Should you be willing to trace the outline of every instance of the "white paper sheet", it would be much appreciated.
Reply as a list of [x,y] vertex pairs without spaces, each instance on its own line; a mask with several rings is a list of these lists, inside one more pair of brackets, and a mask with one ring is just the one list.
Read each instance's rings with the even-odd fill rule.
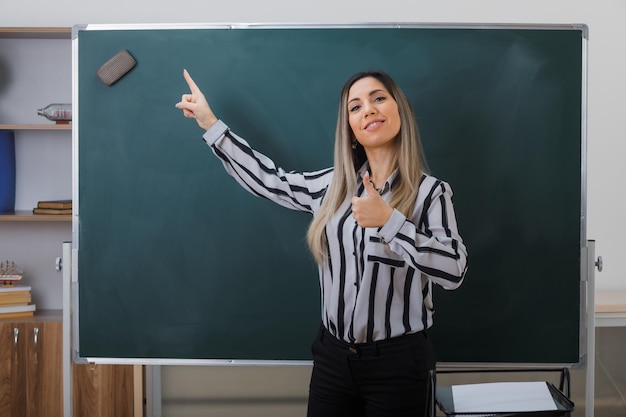
[[546,382],[500,382],[498,383],[470,384],[452,386],[454,409],[456,413],[473,412],[525,412],[558,410]]

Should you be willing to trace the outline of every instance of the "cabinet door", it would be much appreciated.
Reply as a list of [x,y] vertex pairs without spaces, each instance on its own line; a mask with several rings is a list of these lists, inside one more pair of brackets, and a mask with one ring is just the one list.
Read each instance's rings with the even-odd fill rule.
[[78,416],[105,417],[134,417],[133,403],[134,393],[133,365],[81,365],[73,364],[73,377],[74,391],[73,404],[74,414]]
[[12,393],[12,367],[13,351],[14,347],[12,334],[13,330],[12,326],[8,323],[0,322],[0,416],[11,415]]
[[27,397],[28,417],[62,417],[63,413],[62,340],[62,322],[50,321],[52,322],[42,322],[26,323],[25,327],[28,361],[27,374],[28,388]]
[[26,344],[24,340],[24,323],[0,322],[0,416],[23,417],[27,417],[27,411],[26,407],[27,401],[26,348]]

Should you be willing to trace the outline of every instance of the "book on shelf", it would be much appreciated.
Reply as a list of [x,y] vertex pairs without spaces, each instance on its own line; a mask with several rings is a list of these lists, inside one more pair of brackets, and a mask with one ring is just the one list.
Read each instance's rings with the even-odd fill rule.
[[33,213],[36,214],[62,215],[71,215],[72,213],[72,208],[63,208],[59,209],[47,208],[41,208],[37,207],[33,209]]
[[6,313],[0,314],[0,319],[13,319],[18,318],[33,317],[34,315],[34,311],[26,311],[24,312]]
[[21,292],[30,292],[31,290],[31,286],[27,285],[1,285],[0,288],[0,295],[4,293]]
[[36,304],[26,304],[28,305],[4,306],[0,306],[0,318],[9,318],[26,317],[33,316],[36,309]]
[[32,297],[30,292],[11,292],[7,293],[0,293],[0,306],[19,304],[27,304],[32,301]]
[[37,208],[56,209],[72,209],[72,199],[67,199],[65,200],[42,200],[37,203]]

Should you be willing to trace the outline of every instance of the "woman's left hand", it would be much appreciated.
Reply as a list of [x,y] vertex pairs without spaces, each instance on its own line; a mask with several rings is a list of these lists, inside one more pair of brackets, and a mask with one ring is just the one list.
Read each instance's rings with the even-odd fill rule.
[[363,177],[363,182],[367,196],[359,197],[352,197],[352,209],[353,215],[358,225],[364,228],[371,227],[381,227],[386,223],[393,213],[393,208],[386,203],[371,183],[369,177],[369,173],[366,172]]

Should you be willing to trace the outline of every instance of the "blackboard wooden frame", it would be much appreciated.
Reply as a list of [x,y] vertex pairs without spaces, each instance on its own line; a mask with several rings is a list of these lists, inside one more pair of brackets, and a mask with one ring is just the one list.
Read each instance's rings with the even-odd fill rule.
[[[102,341],[106,340],[110,345],[115,345],[115,337],[112,339],[106,335],[111,333],[117,325],[121,324],[120,319],[123,315],[117,317],[109,322],[103,317],[96,314],[94,319],[93,311],[89,311],[89,306],[102,297],[106,298],[107,292],[112,293],[116,293],[117,289],[113,286],[108,286],[94,288],[87,290],[84,288],[94,284],[90,280],[89,276],[92,271],[88,271],[95,259],[97,250],[92,249],[91,253],[87,254],[88,250],[85,249],[90,239],[94,239],[90,234],[89,228],[97,224],[99,219],[106,218],[106,210],[116,210],[120,209],[108,205],[107,207],[95,205],[90,206],[89,200],[85,197],[93,198],[85,184],[81,182],[81,178],[87,178],[90,174],[81,171],[81,166],[85,166],[88,156],[84,155],[81,156],[81,147],[86,147],[85,137],[93,136],[97,137],[106,126],[95,123],[97,121],[94,116],[89,114],[90,107],[94,107],[95,101],[100,102],[102,98],[107,98],[99,95],[110,94],[120,91],[124,88],[129,94],[134,93],[140,93],[140,90],[133,92],[133,82],[138,83],[154,83],[152,84],[143,84],[161,88],[157,78],[150,78],[150,74],[141,73],[140,68],[143,60],[146,61],[146,56],[142,56],[142,52],[138,52],[138,67],[128,74],[128,80],[122,79],[118,86],[114,85],[110,87],[107,91],[104,86],[100,86],[89,80],[86,85],[82,83],[92,76],[92,70],[94,66],[100,65],[104,62],[104,58],[108,58],[116,52],[115,47],[128,43],[124,40],[122,43],[114,41],[102,48],[101,54],[96,53],[92,56],[86,57],[88,51],[95,51],[98,49],[93,46],[104,46],[99,44],[101,35],[104,39],[109,35],[118,36],[121,34],[127,35],[131,38],[136,35],[148,31],[157,38],[156,44],[151,46],[149,53],[155,55],[166,49],[171,36],[180,31],[231,31],[242,33],[250,33],[250,31],[264,31],[264,33],[269,33],[273,30],[283,31],[296,30],[304,30],[323,31],[323,33],[328,33],[328,31],[336,31],[340,30],[361,32],[366,31],[385,31],[400,32],[412,30],[444,31],[452,34],[464,32],[467,33],[480,33],[484,34],[497,33],[500,31],[508,31],[515,34],[524,34],[535,33],[547,36],[558,33],[576,33],[578,55],[576,59],[577,68],[569,68],[576,73],[575,78],[578,83],[578,87],[577,91],[569,91],[566,97],[570,93],[574,93],[575,102],[578,107],[578,117],[576,125],[573,130],[571,120],[566,121],[564,125],[571,124],[567,128],[571,134],[575,129],[575,145],[577,154],[573,158],[577,158],[576,170],[578,175],[575,182],[568,184],[566,188],[577,188],[573,193],[563,197],[566,201],[572,202],[572,195],[577,202],[575,210],[568,213],[570,226],[572,222],[572,215],[576,213],[576,251],[577,253],[575,266],[571,256],[574,251],[572,247],[572,239],[568,240],[569,248],[569,258],[567,264],[567,277],[569,289],[567,291],[566,297],[567,301],[563,306],[567,311],[562,319],[569,323],[563,327],[568,329],[564,334],[559,334],[562,325],[561,320],[555,323],[556,327],[552,329],[548,326],[537,334],[537,344],[541,344],[546,343],[546,336],[557,334],[557,338],[561,338],[566,341],[567,348],[561,349],[557,340],[555,348],[550,347],[553,351],[545,357],[538,348],[534,354],[527,355],[523,352],[518,352],[513,355],[506,355],[507,350],[514,349],[518,349],[512,344],[518,344],[519,340],[512,340],[509,344],[507,340],[508,335],[498,335],[496,331],[501,330],[497,326],[492,328],[488,326],[490,318],[495,321],[505,318],[510,317],[506,315],[506,311],[495,314],[489,314],[489,305],[483,313],[477,316],[482,322],[473,324],[476,326],[473,335],[476,339],[468,340],[467,334],[456,337],[444,334],[452,330],[453,333],[463,331],[470,325],[466,322],[462,323],[455,319],[461,311],[455,310],[453,306],[464,302],[462,297],[468,293],[464,288],[465,286],[472,285],[467,283],[456,292],[450,293],[437,293],[435,302],[438,309],[435,318],[436,323],[433,334],[435,344],[439,343],[438,351],[444,352],[443,361],[449,362],[506,363],[537,363],[580,364],[583,360],[585,352],[585,346],[580,340],[580,336],[584,331],[586,313],[585,304],[584,283],[587,279],[582,271],[581,265],[582,261],[581,252],[584,251],[586,240],[586,191],[585,187],[586,181],[586,160],[585,156],[586,148],[586,56],[587,27],[583,25],[482,25],[449,25],[443,24],[439,25],[401,24],[375,24],[353,25],[258,25],[241,25],[142,25],[94,25],[82,26],[74,28],[73,40],[75,80],[74,85],[74,102],[78,104],[75,111],[74,132],[73,130],[75,154],[74,160],[75,164],[75,174],[74,194],[75,208],[76,212],[73,227],[73,251],[77,259],[76,258],[73,274],[75,284],[74,311],[75,317],[73,329],[74,335],[74,352],[75,358],[86,358],[90,361],[104,362],[111,360],[118,362],[130,361],[134,363],[178,363],[182,362],[189,363],[240,363],[244,364],[249,363],[279,363],[283,364],[288,363],[308,363],[307,358],[301,355],[304,346],[308,347],[309,340],[303,341],[298,354],[292,355],[293,352],[287,352],[277,357],[267,356],[267,352],[272,350],[273,346],[265,347],[270,350],[262,351],[261,356],[254,357],[244,355],[234,354],[231,358],[222,354],[217,357],[198,357],[196,352],[192,355],[183,354],[181,357],[176,350],[172,354],[160,355],[150,351],[146,354],[143,348],[145,344],[158,344],[159,340],[146,340],[132,341],[129,343],[136,343],[138,348],[136,351],[124,351],[124,344],[127,344],[132,338],[127,334],[119,340],[115,348],[111,350],[104,347]],[[423,118],[424,113],[420,111],[420,106],[413,103],[414,107],[418,107],[416,110],[418,121],[422,130],[426,149],[427,157],[430,161],[431,156],[435,155],[434,159],[443,158],[451,158],[452,162],[461,167],[460,170],[471,168],[471,165],[464,164],[461,158],[464,152],[471,152],[471,143],[457,143],[459,149],[451,155],[445,153],[451,150],[446,146],[456,145],[445,140],[450,137],[456,135],[461,138],[461,130],[444,132],[428,129],[429,121]],[[293,152],[294,149],[272,149],[272,144],[264,141],[265,137],[261,136],[260,141],[253,137],[259,135],[259,131],[255,125],[239,127],[238,120],[233,120],[233,117],[222,116],[231,126],[236,132],[241,134],[248,139],[259,149],[273,157],[280,162],[288,161],[290,157],[289,153]],[[463,204],[458,202],[459,199],[466,201],[472,197],[476,190],[471,188],[457,185],[459,180],[464,176],[459,174],[455,177],[448,174],[443,166],[436,163],[431,163],[431,168],[433,168],[435,176],[440,174],[441,178],[451,182],[455,191],[456,199],[455,203],[462,208]],[[476,340],[487,340],[486,344],[492,346],[493,352],[487,352],[488,355],[497,351],[504,351],[505,355],[496,355],[491,358],[472,352],[468,355],[462,353],[458,353],[460,349],[450,346],[458,342],[462,346],[476,342]],[[308,161],[296,155],[295,161],[292,165],[298,169],[311,169],[320,168],[327,165],[320,165],[321,161],[325,161],[328,165],[328,160],[321,157],[313,161]],[[187,139],[187,142],[192,141],[196,137],[200,138],[201,132],[189,124],[179,129],[180,132],[178,141]],[[516,52],[515,48],[521,45],[514,43],[509,45],[512,59],[520,58],[517,54],[522,53],[522,60],[527,59],[531,61],[526,64],[538,63],[532,59],[543,59],[530,55],[523,54],[530,51],[524,51],[522,45],[522,50]],[[541,230],[518,230],[515,225],[510,223],[505,225],[510,229],[506,233],[516,232],[523,239],[532,239],[534,234],[541,233]],[[540,294],[538,300],[544,302],[552,297],[559,298],[560,292],[556,290],[563,283],[557,280],[549,289],[548,294],[544,294],[542,299]],[[282,221],[286,218],[290,221],[296,222],[297,228],[302,228],[303,223],[298,220],[291,220],[292,213],[285,213],[282,209],[272,206],[272,208],[267,208],[268,212],[275,211]],[[183,332],[181,333],[174,330],[169,337],[165,332],[160,341],[166,344],[176,345],[176,342]],[[328,141],[332,142],[332,132],[334,128],[331,122],[330,126],[324,126],[323,129],[315,133],[328,136],[325,144],[326,148],[325,152],[328,153]],[[117,272],[124,272],[115,270],[111,263],[119,254],[108,259],[104,257],[98,267],[112,268],[110,273]],[[109,122],[121,122],[123,126],[125,122],[122,115],[115,113],[117,111],[112,109],[109,115]],[[473,259],[477,257],[476,249],[476,245],[470,245],[470,272],[467,278],[472,277]],[[199,69],[188,68],[200,84],[202,89],[210,81],[210,77],[204,80],[196,74]],[[508,155],[514,155],[518,152],[521,152],[516,155],[523,157],[524,152],[530,151],[522,145],[516,149],[505,149]],[[210,166],[210,171],[211,175],[216,175],[215,170],[217,163],[211,160],[212,155],[204,155],[203,158],[207,160],[205,165]],[[466,225],[473,216],[460,214],[460,230],[464,234],[464,221]],[[239,194],[235,194],[235,204],[248,204],[251,198],[249,195],[241,198]],[[231,102],[230,107],[226,106],[222,109],[217,110],[219,115],[227,115],[233,113],[237,110],[233,108]],[[168,83],[178,83],[176,87],[176,93],[184,91],[184,87],[180,80],[167,78]],[[299,252],[300,260],[305,259],[302,254],[303,249],[302,242],[298,241],[297,248],[282,248],[288,251],[295,250]],[[441,322],[445,323],[450,326],[446,328],[446,332],[437,335],[435,328]],[[401,77],[395,76],[394,71],[388,71],[397,78],[401,86],[406,90],[406,83],[407,79],[403,73]],[[447,62],[451,63],[458,62],[461,69],[467,62],[457,56],[452,60]],[[313,337],[315,329],[310,328],[299,336],[300,338],[305,337]],[[477,124],[482,121],[468,116],[464,120],[471,128],[474,121]],[[519,323],[529,317],[525,316],[513,317],[518,320],[514,325],[523,329],[523,323]],[[141,129],[128,125],[128,134],[136,134],[141,133]],[[95,339],[90,341],[88,333],[96,327],[99,334]],[[444,139],[442,144],[434,144],[430,143],[428,138],[436,136],[440,139]],[[481,238],[489,239],[489,233],[496,234],[503,232],[496,229],[484,231],[487,234]],[[305,154],[316,153],[316,150],[311,151],[304,143],[304,149],[295,149]],[[511,254],[505,252],[496,252],[497,259],[504,259]],[[530,210],[528,214],[529,218],[540,215],[539,209],[535,207],[536,211]],[[543,259],[541,266],[546,268],[550,268],[550,259]],[[454,81],[454,77],[450,74],[444,74],[443,81]],[[575,291],[572,282],[572,270],[577,272],[576,276]],[[536,45],[541,44],[542,37],[530,41],[530,43]],[[119,301],[123,296],[120,299],[120,294],[115,294],[108,301],[115,300]],[[454,86],[449,90],[445,90],[448,95],[461,90],[456,90]],[[502,287],[495,286],[496,295],[501,295]],[[259,108],[254,102],[248,109],[251,110],[259,110]],[[476,291],[471,295],[476,296],[484,295],[485,291]],[[465,94],[461,94],[463,100],[471,100],[471,96]],[[441,108],[445,108],[445,99],[443,102],[434,104]],[[568,167],[570,175],[573,171],[571,161],[568,161]],[[264,203],[259,203],[260,205],[256,207],[260,210],[266,210]],[[330,102],[335,105],[335,99],[338,93],[332,95]],[[193,332],[189,332],[182,336],[193,338]],[[505,131],[507,131],[506,123],[498,126]],[[118,355],[110,353],[117,349],[123,354]],[[334,91],[338,91],[337,79],[335,80]],[[124,303],[130,303],[129,299],[124,299],[121,305],[124,307]],[[292,325],[297,326],[299,317],[294,317],[295,323]],[[245,95],[245,92],[239,91],[241,87],[239,84],[237,93]],[[440,84],[434,83],[433,88],[435,92],[437,86],[441,87]],[[172,97],[170,105],[174,103],[178,97]],[[563,232],[571,237],[572,231],[571,230]],[[438,51],[430,51],[434,53],[431,57],[437,57]],[[138,81],[138,76],[149,77],[142,80]],[[512,298],[506,298],[509,303],[516,301]],[[408,89],[415,88],[420,88],[420,86],[411,85]],[[431,119],[437,116],[437,114],[428,114]],[[515,262],[519,260],[513,256],[510,261]],[[515,144],[508,143],[505,145],[513,148]],[[118,235],[111,243],[116,242],[120,239]],[[311,290],[314,286],[307,284],[307,289]],[[140,162],[149,164],[150,160],[143,160]],[[149,297],[145,302],[147,306],[151,301]],[[114,143],[109,146],[119,146],[121,143]],[[81,303],[81,297],[87,297],[83,303]],[[225,71],[218,72],[219,75],[225,75]],[[551,87],[549,82],[542,87]],[[518,90],[518,94],[524,94],[523,90]],[[507,116],[507,112],[503,112],[500,116]],[[556,98],[552,97],[555,100],[562,100],[563,97]],[[175,286],[169,287],[168,291],[172,291]],[[526,104],[540,104],[533,101]],[[507,285],[498,281],[497,284],[506,286]],[[503,260],[499,267],[506,265]],[[158,108],[159,113],[166,110]],[[304,164],[312,164],[312,166],[301,166]],[[531,317],[536,321],[540,318],[538,317]],[[181,62],[180,69],[186,64]],[[145,123],[151,119],[142,119]],[[451,124],[450,128],[454,130],[455,126]],[[498,305],[496,302],[496,307],[502,307],[502,304]],[[85,49],[81,49],[81,45],[85,45]],[[317,115],[321,119],[325,118],[321,115]],[[94,148],[92,155],[97,153]],[[310,319],[309,324],[316,320]],[[494,341],[499,345],[494,347]],[[576,344],[575,348],[571,348],[574,343]],[[416,81],[422,82],[425,80],[421,79]],[[274,220],[269,213],[270,220]],[[504,245],[498,245],[498,249],[503,249],[499,247]],[[144,118],[146,113],[141,113]],[[529,115],[537,115],[531,112]],[[170,153],[173,149],[167,149]],[[540,197],[546,197],[542,193]],[[518,306],[512,306],[513,310]],[[136,323],[139,327],[142,323]],[[231,189],[234,184],[230,183]],[[502,213],[493,212],[497,215]],[[562,126],[556,128],[558,131]],[[540,150],[542,144],[539,142]],[[309,267],[307,271],[313,270]],[[487,117],[483,122],[488,121]],[[176,126],[183,126],[180,123]],[[149,170],[155,167],[148,167]],[[557,170],[561,167],[554,167]],[[81,259],[82,256],[87,262]],[[164,42],[166,46],[163,50]],[[445,125],[440,122],[440,126]],[[571,203],[567,208],[571,208]],[[419,91],[424,92],[423,88]],[[501,322],[497,325],[502,326]],[[500,82],[506,82],[505,79]],[[167,133],[173,133],[168,130]],[[93,162],[93,159],[87,162]],[[499,185],[507,184],[505,182]],[[514,198],[523,198],[519,196]],[[102,238],[99,235],[97,239]],[[528,259],[535,260],[532,257]],[[544,235],[539,237],[545,238]],[[493,289],[493,287],[484,287],[489,288]],[[532,50],[529,52],[537,52]],[[552,78],[548,77],[548,81]],[[111,108],[115,109],[115,105]],[[282,81],[285,81],[284,76]],[[549,104],[554,104],[554,101]],[[102,111],[102,108],[97,109]],[[504,161],[505,165],[508,162]],[[221,168],[217,167],[218,171]],[[104,308],[108,307],[105,304]],[[133,319],[132,314],[130,319]],[[178,77],[179,73],[175,75]],[[90,186],[94,184],[87,184]],[[112,236],[105,236],[109,238]],[[480,248],[478,253],[480,255]],[[554,154],[547,152],[551,155]],[[519,74],[523,75],[523,72]],[[193,148],[197,151],[197,148]],[[109,266],[106,266],[108,262]],[[88,53],[93,54],[93,52]],[[531,255],[536,256],[536,254]]]

